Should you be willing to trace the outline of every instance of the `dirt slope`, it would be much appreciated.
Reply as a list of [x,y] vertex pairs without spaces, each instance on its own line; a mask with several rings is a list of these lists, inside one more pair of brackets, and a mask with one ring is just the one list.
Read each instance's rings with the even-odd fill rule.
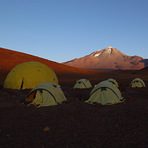
[[52,61],[35,56],[19,52],[7,49],[1,48],[0,49],[0,71],[4,73],[2,74],[1,72],[1,76],[4,80],[9,71],[17,65],[23,63],[23,62],[36,61],[40,62],[46,65],[52,69],[53,69],[56,74],[61,76],[63,75],[65,76],[70,74],[74,74],[79,76],[80,75],[92,73],[96,73],[96,74],[100,72],[101,74],[101,71],[97,71],[84,69],[73,67],[62,64]]

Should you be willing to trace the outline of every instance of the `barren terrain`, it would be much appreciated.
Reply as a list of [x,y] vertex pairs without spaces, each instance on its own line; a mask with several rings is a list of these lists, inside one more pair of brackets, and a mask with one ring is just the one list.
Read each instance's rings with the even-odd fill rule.
[[[0,116],[0,148],[13,148],[11,147],[19,148],[56,148],[100,148],[117,147],[130,148],[135,147],[144,148],[148,148],[148,127],[147,129],[148,121],[148,67],[142,70],[134,71],[96,71],[71,67],[67,66],[40,58],[25,54],[3,49],[0,49]],[[22,102],[30,90],[15,90],[2,88],[5,78],[10,70],[16,65],[27,61],[38,61],[44,63],[55,71],[59,80],[59,83],[67,99],[66,103],[59,105],[40,108],[28,108]],[[89,79],[93,86],[106,79],[113,78],[117,80],[121,91],[126,100],[124,103],[108,106],[103,106],[98,104],[92,105],[84,103],[84,100],[88,99],[92,88],[79,90],[73,88],[76,80],[81,78]],[[129,85],[132,80],[137,77],[142,78],[146,84],[146,88],[129,88]]]

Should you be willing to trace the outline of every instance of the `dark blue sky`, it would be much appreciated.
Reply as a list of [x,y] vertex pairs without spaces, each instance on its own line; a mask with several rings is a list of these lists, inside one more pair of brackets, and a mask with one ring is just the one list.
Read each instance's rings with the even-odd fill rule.
[[1,5],[0,14],[0,47],[6,48],[42,57],[51,60],[58,62],[62,62],[87,55],[97,50],[105,48],[108,46],[111,46],[118,49],[125,54],[133,56],[134,55],[138,55],[144,58],[148,58],[148,0],[0,0],[0,7]]

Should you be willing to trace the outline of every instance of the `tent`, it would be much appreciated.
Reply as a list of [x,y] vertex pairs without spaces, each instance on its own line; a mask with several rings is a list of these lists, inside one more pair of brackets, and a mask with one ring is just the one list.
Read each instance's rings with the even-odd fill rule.
[[66,100],[67,100],[64,94],[59,85],[57,85],[51,82],[46,82],[42,83],[33,88],[27,96],[25,100],[24,99],[24,104],[27,104],[29,106],[31,104],[35,105],[37,107],[50,106],[59,104]]
[[134,79],[131,83],[130,86],[131,87],[145,87],[145,84],[143,80],[139,78]]
[[8,74],[4,82],[4,88],[19,89],[31,89],[37,85],[44,82],[52,82],[56,84],[58,84],[58,80],[56,75],[52,69],[51,69],[47,66],[39,62],[26,62],[21,64],[20,64],[13,68]]
[[84,102],[86,102],[91,104],[96,103],[98,103],[104,105],[110,105],[119,103],[123,102],[123,96],[122,98],[121,93],[117,87],[111,83],[107,81],[103,81],[101,82],[93,88],[90,94],[90,96],[88,100]]
[[89,81],[90,80],[84,79],[79,79],[81,80],[77,80],[73,88],[75,89],[76,88],[85,89],[83,88],[88,88],[92,87],[92,86]]
[[110,82],[117,87],[119,87],[119,86],[116,80],[111,78],[106,80]]

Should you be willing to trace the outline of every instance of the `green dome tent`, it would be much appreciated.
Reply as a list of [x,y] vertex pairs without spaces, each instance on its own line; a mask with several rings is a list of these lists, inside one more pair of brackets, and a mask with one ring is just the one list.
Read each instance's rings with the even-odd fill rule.
[[56,75],[52,69],[51,69],[47,66],[39,62],[26,62],[21,64],[20,64],[13,68],[8,74],[4,82],[4,88],[19,89],[31,89],[37,85],[44,82],[52,82],[56,84],[58,84],[58,80]]
[[113,84],[117,87],[119,87],[119,86],[116,80],[111,78],[106,80],[110,82]]
[[76,88],[83,89],[87,88],[91,88],[92,86],[89,81],[90,80],[84,79],[79,79],[81,80],[77,80],[73,88],[75,89]]
[[143,80],[139,78],[134,79],[131,83],[130,86],[130,87],[134,87],[132,88],[139,87],[137,88],[145,87],[145,84]]
[[67,100],[63,92],[59,86],[60,85],[57,85],[51,82],[45,82],[43,83],[42,83],[33,88],[27,96],[24,102],[24,104],[28,104],[28,106],[32,104],[36,106],[37,107],[49,106],[56,105],[62,103],[62,102]]
[[96,103],[98,103],[104,105],[110,105],[119,103],[123,102],[123,96],[122,98],[121,93],[117,87],[111,83],[107,81],[103,81],[101,82],[93,88],[90,94],[90,96],[88,100],[84,102],[86,102],[91,104]]

